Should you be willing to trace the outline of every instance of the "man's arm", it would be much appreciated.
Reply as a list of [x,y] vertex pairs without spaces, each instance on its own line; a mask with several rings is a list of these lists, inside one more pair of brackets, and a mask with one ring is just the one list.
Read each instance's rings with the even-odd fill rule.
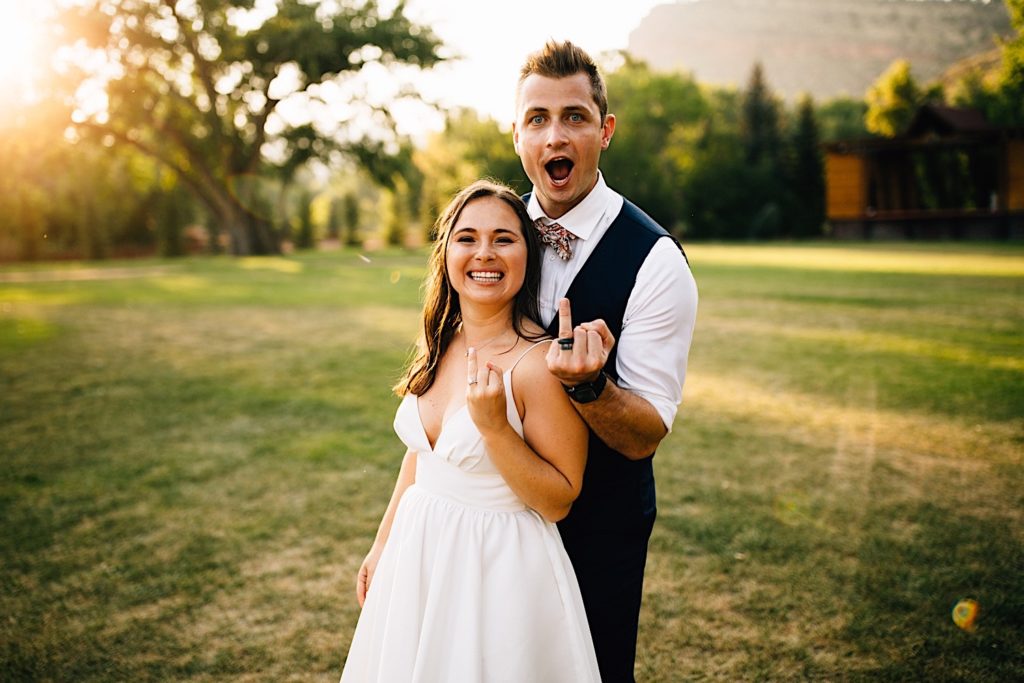
[[[656,246],[642,267],[628,303],[616,361],[617,385],[609,380],[597,400],[584,403],[574,402],[577,410],[595,433],[611,447],[633,459],[649,456],[668,433],[681,398],[690,343],[696,315],[697,291],[687,264],[675,245],[666,240]],[[559,307],[559,337],[573,339],[571,352],[553,343],[547,358],[550,371],[568,387],[597,380],[616,341],[603,321],[598,320],[573,327],[568,300],[562,300]]]
[[[609,378],[598,399],[585,403],[571,402],[587,424],[607,445],[633,459],[640,459],[651,455],[667,433],[667,429],[654,406],[645,399],[616,385]],[[616,340],[603,320],[592,321],[572,327],[570,300],[562,298],[559,305],[559,339],[573,339],[572,348],[565,348],[559,343],[551,343],[547,358],[548,368],[566,387],[597,381]]]
[[631,459],[640,459],[651,455],[668,432],[658,412],[646,399],[618,386],[609,378],[605,387],[598,399],[588,403],[572,402],[580,415],[597,436],[609,446]]

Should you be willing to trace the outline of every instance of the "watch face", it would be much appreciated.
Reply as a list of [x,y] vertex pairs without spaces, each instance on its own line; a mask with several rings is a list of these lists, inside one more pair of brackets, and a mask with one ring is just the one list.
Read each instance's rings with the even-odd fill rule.
[[587,403],[597,400],[605,387],[607,378],[603,373],[593,382],[584,383],[571,387],[565,387],[566,393],[575,401],[581,403]]
[[597,399],[597,395],[594,389],[590,384],[584,387],[577,387],[571,396],[578,402],[584,403],[593,401]]

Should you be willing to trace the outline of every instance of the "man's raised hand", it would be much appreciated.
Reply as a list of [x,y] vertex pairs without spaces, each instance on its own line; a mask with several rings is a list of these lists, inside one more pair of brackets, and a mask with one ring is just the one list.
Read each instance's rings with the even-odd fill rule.
[[615,339],[605,322],[599,319],[573,326],[570,302],[566,297],[559,302],[559,339],[551,344],[546,358],[549,371],[553,374],[565,385],[571,386],[596,380],[606,363],[610,352],[615,343]]

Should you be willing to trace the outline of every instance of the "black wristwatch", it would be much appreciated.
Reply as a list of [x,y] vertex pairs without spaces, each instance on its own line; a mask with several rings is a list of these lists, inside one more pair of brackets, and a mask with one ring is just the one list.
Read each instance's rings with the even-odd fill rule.
[[571,399],[579,403],[589,403],[597,400],[606,386],[607,380],[607,376],[602,372],[595,381],[582,383],[572,386],[563,385],[564,389]]

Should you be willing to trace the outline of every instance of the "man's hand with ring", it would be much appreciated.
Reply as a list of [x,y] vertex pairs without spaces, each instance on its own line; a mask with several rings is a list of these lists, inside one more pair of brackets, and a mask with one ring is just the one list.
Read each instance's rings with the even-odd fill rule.
[[546,359],[549,370],[567,387],[596,380],[607,362],[608,356],[615,343],[615,339],[604,321],[599,319],[573,327],[570,303],[566,297],[559,302],[559,330],[557,342],[550,345]]

